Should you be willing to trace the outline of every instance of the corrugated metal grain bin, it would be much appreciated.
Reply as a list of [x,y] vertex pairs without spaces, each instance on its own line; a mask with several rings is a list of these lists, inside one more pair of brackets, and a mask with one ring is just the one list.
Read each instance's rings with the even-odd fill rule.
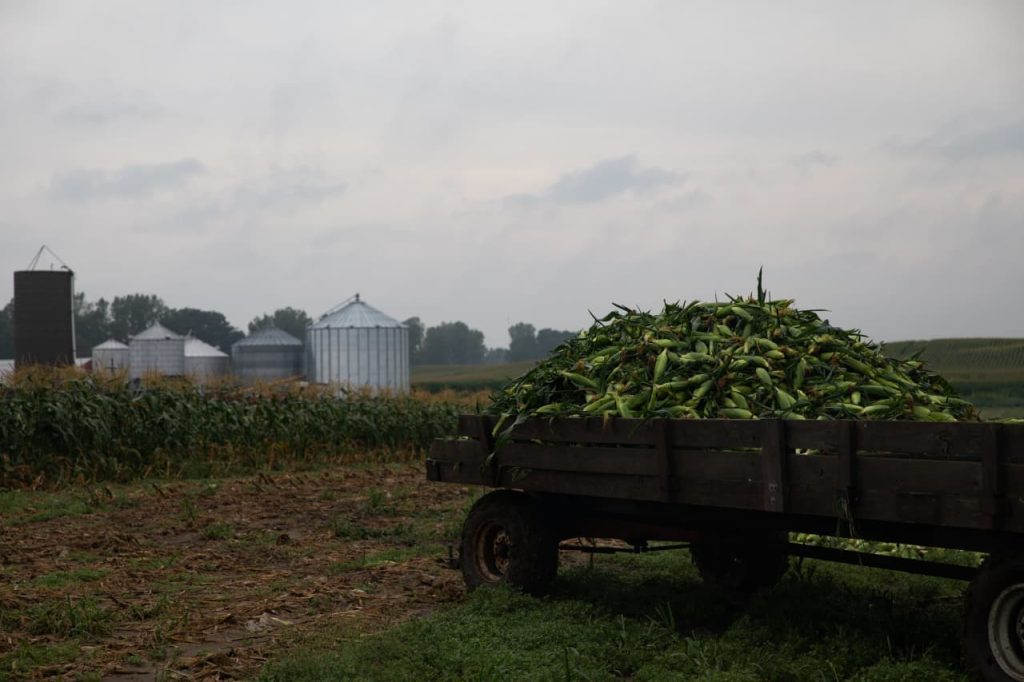
[[199,383],[204,383],[211,378],[225,375],[229,370],[229,355],[195,337],[189,336],[185,338],[184,353],[184,373]]
[[93,347],[92,354],[92,367],[94,372],[104,371],[112,373],[128,369],[130,361],[130,347],[114,339],[109,339],[103,343]]
[[271,327],[255,331],[250,336],[236,342],[232,347],[232,363],[234,374],[243,382],[273,381],[303,376],[304,346],[302,341],[280,329]]
[[322,316],[307,332],[307,369],[309,381],[316,383],[337,383],[351,386],[402,392],[409,391],[409,367],[408,330],[404,325],[362,301],[357,294],[354,300]]
[[134,379],[139,378],[148,373],[157,373],[169,376],[182,376],[185,372],[185,337],[163,327],[158,321],[149,328],[129,340],[130,360],[129,378]]
[[37,363],[59,365],[69,365],[75,363],[75,343],[73,306],[74,292],[74,274],[69,270],[29,270],[14,272],[14,347],[15,361],[18,366]]

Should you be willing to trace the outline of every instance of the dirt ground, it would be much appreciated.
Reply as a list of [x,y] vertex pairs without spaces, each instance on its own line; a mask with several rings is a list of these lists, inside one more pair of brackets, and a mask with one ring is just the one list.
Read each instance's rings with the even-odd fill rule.
[[396,464],[354,465],[313,473],[259,475],[232,479],[143,483],[125,487],[97,486],[54,494],[8,493],[0,526],[0,679],[43,678],[123,680],[162,679],[206,680],[248,678],[256,675],[273,648],[341,623],[360,631],[376,631],[463,597],[461,575],[446,566],[447,542],[455,533],[476,491],[426,482],[420,462]]

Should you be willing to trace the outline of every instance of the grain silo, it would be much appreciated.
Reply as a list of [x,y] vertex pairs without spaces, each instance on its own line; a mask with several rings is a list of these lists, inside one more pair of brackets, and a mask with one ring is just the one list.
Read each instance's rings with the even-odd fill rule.
[[129,377],[134,380],[148,373],[157,373],[169,376],[182,376],[185,372],[185,337],[163,327],[158,321],[146,330],[132,337],[129,342],[130,358]]
[[307,372],[309,381],[316,383],[338,383],[352,386],[403,392],[409,390],[409,365],[408,330],[404,325],[362,301],[357,294],[352,300],[333,309],[320,318],[307,332]]
[[70,365],[75,363],[75,341],[73,304],[74,294],[74,273],[67,268],[60,270],[27,270],[14,272],[14,359],[18,366],[37,363],[59,365]]
[[229,356],[215,347],[204,342],[196,337],[187,336],[184,343],[184,373],[199,383],[204,383],[211,378],[226,375],[229,368]]
[[302,376],[303,372],[304,349],[303,342],[278,328],[271,327],[258,330],[247,337],[236,342],[232,347],[232,364],[235,375],[244,382],[273,381]]
[[112,338],[92,348],[92,367],[94,372],[104,371],[111,373],[128,370],[130,360],[130,347]]

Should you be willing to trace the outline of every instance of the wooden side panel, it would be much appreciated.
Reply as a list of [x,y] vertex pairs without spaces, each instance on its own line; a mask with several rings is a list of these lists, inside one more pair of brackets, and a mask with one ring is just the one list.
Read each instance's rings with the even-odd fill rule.
[[657,476],[663,473],[663,465],[659,460],[659,453],[653,449],[579,446],[551,444],[542,445],[514,442],[501,448],[497,456],[501,466],[519,467],[552,471]]

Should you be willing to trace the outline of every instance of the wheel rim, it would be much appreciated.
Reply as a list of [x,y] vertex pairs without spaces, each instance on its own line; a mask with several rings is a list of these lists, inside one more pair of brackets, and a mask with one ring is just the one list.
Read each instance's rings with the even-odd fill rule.
[[1016,584],[1004,589],[994,601],[989,611],[988,626],[989,643],[994,659],[1005,674],[1015,681],[1024,682],[1024,584]]
[[503,580],[508,570],[513,545],[511,537],[505,528],[496,524],[490,524],[480,529],[476,538],[476,561],[478,572],[490,582],[499,582]]

